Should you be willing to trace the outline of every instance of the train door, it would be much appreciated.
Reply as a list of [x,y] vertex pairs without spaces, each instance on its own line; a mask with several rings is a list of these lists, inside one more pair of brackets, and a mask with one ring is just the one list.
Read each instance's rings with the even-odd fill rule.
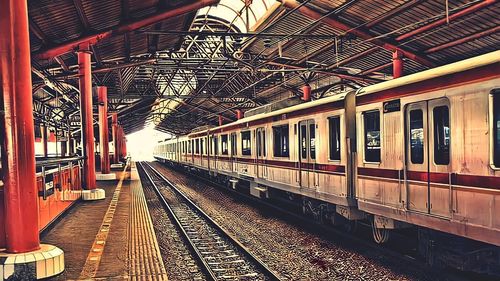
[[299,150],[300,184],[301,188],[308,188],[315,189],[315,173],[314,173],[316,158],[316,148],[315,144],[316,136],[315,124],[314,120],[307,120],[299,122]]
[[256,145],[257,151],[256,156],[257,172],[257,176],[260,178],[267,178],[267,166],[265,162],[266,156],[266,135],[265,128],[257,128],[255,133],[256,139]]
[[407,209],[409,210],[447,217],[451,216],[450,207],[451,198],[450,169],[450,134],[449,103],[447,99],[432,100],[414,103],[407,106],[406,111],[406,175],[407,201]]

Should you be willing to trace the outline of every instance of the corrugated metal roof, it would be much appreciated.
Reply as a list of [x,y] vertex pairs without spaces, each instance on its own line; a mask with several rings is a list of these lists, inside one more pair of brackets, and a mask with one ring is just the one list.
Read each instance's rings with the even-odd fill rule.
[[[107,68],[111,70],[95,74],[95,81],[108,86],[111,108],[124,112],[123,121],[130,117],[130,131],[143,127],[141,120],[160,120],[159,128],[176,132],[188,131],[194,126],[217,123],[217,115],[223,115],[225,119],[234,118],[234,109],[251,107],[296,95],[306,80],[312,85],[314,94],[321,95],[332,85],[349,84],[353,87],[375,83],[379,78],[391,79],[392,55],[391,45],[420,57],[434,65],[442,65],[497,50],[500,42],[499,23],[500,3],[496,2],[477,9],[473,12],[405,39],[397,38],[446,17],[445,2],[441,0],[304,0],[296,2],[301,7],[347,26],[347,30],[337,24],[333,26],[325,20],[314,19],[299,10],[293,10],[282,5],[267,19],[260,19],[257,31],[271,36],[260,35],[245,43],[249,36],[234,36],[240,29],[231,25],[231,19],[220,18],[209,13],[211,9],[205,9],[196,21],[194,13],[183,15],[145,27],[138,31],[111,37],[98,42],[94,47],[93,61],[96,69]],[[161,10],[188,3],[189,1],[129,0],[99,1],[95,0],[42,0],[29,2],[31,42],[33,52],[80,37],[91,32],[113,28],[127,21],[146,17]],[[36,66],[53,79],[62,79],[77,87],[74,73],[77,62],[74,53],[60,55],[59,61],[35,61]],[[159,88],[170,84],[169,95],[175,96],[175,92],[188,91],[171,113],[161,117],[148,114],[159,95]],[[486,2],[471,0],[448,0],[450,16]],[[409,74],[428,69],[429,63],[421,63],[405,57],[404,73]],[[176,33],[190,31],[226,32],[226,36],[214,36]],[[196,79],[196,89],[186,89],[185,80]],[[145,60],[147,64],[115,69],[121,65],[134,64]],[[270,7],[271,0],[253,0],[258,4]],[[125,110],[132,105],[139,104],[146,100],[146,106]],[[353,30],[366,34],[360,37],[350,34]],[[240,8],[243,0],[234,0]],[[240,40],[246,48],[239,49]],[[61,62],[69,68],[64,71]],[[83,10],[78,11],[78,1]],[[225,52],[221,45],[228,47]]]

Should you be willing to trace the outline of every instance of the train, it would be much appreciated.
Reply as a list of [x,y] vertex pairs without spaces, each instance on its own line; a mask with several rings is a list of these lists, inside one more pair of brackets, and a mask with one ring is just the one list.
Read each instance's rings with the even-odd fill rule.
[[371,223],[373,239],[378,243],[386,243],[394,230],[402,228],[415,228],[418,232],[418,251],[431,263],[446,262],[460,269],[499,274],[500,262],[500,50],[468,59],[339,94],[296,104],[267,105],[255,110],[246,112],[244,118],[221,126],[197,128],[190,133],[159,142],[154,151],[156,160],[204,173],[230,185],[246,185],[252,195],[263,198],[281,195],[301,202],[303,211],[328,220],[350,226],[358,220]]

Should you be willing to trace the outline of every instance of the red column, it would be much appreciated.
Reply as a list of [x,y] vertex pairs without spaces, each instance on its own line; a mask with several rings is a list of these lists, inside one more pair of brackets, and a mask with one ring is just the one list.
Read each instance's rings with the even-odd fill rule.
[[101,173],[106,174],[110,173],[109,147],[108,129],[107,100],[107,88],[104,86],[99,86],[98,89],[99,114],[100,144],[100,148],[101,156],[100,154],[101,164]]
[[303,95],[302,100],[307,102],[311,100],[311,88],[309,84],[305,84],[307,85],[304,85],[302,89],[303,91]]
[[125,155],[123,153],[124,148],[123,150],[124,143],[125,137],[125,136],[123,132],[123,127],[121,126],[117,127],[119,128],[120,134],[119,138],[120,140],[120,158],[118,159],[121,159],[125,157]]
[[114,152],[113,163],[117,164],[119,162],[119,158],[118,153],[119,155],[118,138],[118,116],[116,112],[112,112],[114,113],[111,113],[112,119],[112,135],[114,147]]
[[79,76],[80,100],[80,108],[82,144],[82,149],[84,160],[83,174],[84,188],[90,190],[96,188],[95,163],[94,144],[93,118],[92,103],[92,92],[91,69],[91,61],[89,47],[88,45],[81,46],[78,52]]
[[48,157],[48,131],[46,126],[44,124],[41,128],[42,142],[43,153],[43,157]]
[[223,119],[222,115],[218,115],[218,125],[221,126],[223,125]]
[[122,155],[124,159],[127,155],[127,152],[126,137],[125,133],[123,129],[123,126],[122,129],[122,137],[123,135],[122,142]]
[[393,52],[393,78],[398,78],[402,76],[403,76],[403,55],[401,51],[400,51],[397,50]]
[[236,112],[237,118],[238,120],[243,118],[243,113],[241,109],[237,109]]
[[34,125],[33,114],[30,51],[27,0],[0,0],[0,59],[1,95],[3,99],[4,111],[3,129],[2,150],[2,169],[4,186],[3,195],[3,207],[5,230],[5,249],[11,253],[20,253],[36,250],[40,247],[38,223],[37,196],[37,190],[35,174]]

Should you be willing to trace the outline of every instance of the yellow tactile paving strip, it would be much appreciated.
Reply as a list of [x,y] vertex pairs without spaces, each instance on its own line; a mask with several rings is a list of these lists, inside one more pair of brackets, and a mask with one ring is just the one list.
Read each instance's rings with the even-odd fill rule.
[[87,258],[79,277],[79,279],[87,279],[94,278],[99,268],[99,266],[104,250],[106,242],[110,229],[119,199],[122,188],[123,183],[128,165],[126,165],[115,190],[111,201],[106,212],[100,227]]
[[[161,255],[151,219],[140,180],[133,180],[131,184],[130,224],[129,223],[128,240],[129,264],[129,280],[167,280],[167,273]],[[132,169],[132,178],[138,178],[137,171]]]

